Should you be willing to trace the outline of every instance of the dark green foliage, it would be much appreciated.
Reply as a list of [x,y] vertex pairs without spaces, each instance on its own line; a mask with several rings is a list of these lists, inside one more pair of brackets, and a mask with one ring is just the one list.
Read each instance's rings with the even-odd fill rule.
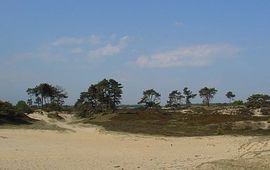
[[270,97],[269,95],[261,94],[255,94],[251,96],[247,99],[246,107],[247,106],[248,107],[254,108],[269,107],[270,105]]
[[191,106],[191,101],[189,101],[197,96],[197,94],[193,94],[191,90],[189,90],[186,86],[183,90],[183,94],[186,100],[186,106],[189,107]]
[[237,95],[233,94],[234,93],[230,91],[226,93],[226,94],[227,99],[228,97],[230,104],[231,102],[234,98],[234,97]]
[[[16,125],[23,124],[31,124],[33,121],[33,119],[29,118],[29,117],[22,113],[17,111],[16,107],[14,107],[11,103],[7,102],[0,101],[0,125],[5,124],[12,124]],[[21,105],[20,103],[19,105]]]
[[79,115],[85,117],[89,116],[95,113],[105,112],[110,110],[111,111],[115,111],[117,107],[121,102],[122,93],[122,85],[116,81],[112,79],[106,80],[108,79],[105,79],[96,84],[93,84],[89,87],[87,92],[82,92],[79,99],[78,100],[75,105],[75,109],[79,110]]
[[218,127],[220,128],[217,128],[217,135],[224,135],[224,131],[222,127]]
[[60,108],[64,103],[64,99],[68,97],[67,94],[63,88],[59,86],[53,86],[46,83],[43,83],[33,88],[29,88],[28,87],[27,92],[30,98],[28,99],[28,103],[31,107],[33,103],[33,99],[31,98],[35,98],[34,104],[35,103],[39,108],[41,105],[42,109],[44,106],[55,105],[53,106],[58,105]]
[[233,106],[240,106],[244,105],[244,102],[241,100],[236,100],[230,104]]
[[153,89],[148,89],[150,90],[147,90],[143,92],[143,96],[139,102],[137,103],[139,104],[143,104],[147,107],[145,108],[149,108],[158,107],[160,103],[160,97],[161,95]]
[[25,101],[18,101],[18,102],[15,107],[17,112],[20,113],[31,113],[32,111],[32,109],[27,105]]
[[214,88],[211,88],[205,87],[203,88],[199,91],[199,93],[201,98],[203,98],[203,103],[206,104],[208,105],[206,106],[210,106],[210,102],[214,97],[214,96],[217,92],[218,91]]
[[167,106],[170,107],[175,108],[175,109],[180,107],[182,103],[182,99],[185,98],[181,93],[182,92],[176,91],[178,90],[173,90],[169,95],[169,100],[167,102]]
[[16,109],[11,103],[7,102],[0,101],[0,115],[8,116],[12,116],[17,114]]

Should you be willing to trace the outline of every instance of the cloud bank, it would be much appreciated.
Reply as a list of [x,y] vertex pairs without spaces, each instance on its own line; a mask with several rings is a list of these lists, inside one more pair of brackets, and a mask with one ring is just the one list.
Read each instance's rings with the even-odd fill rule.
[[88,43],[92,45],[95,45],[101,43],[101,41],[100,37],[95,35],[91,35],[90,37],[62,37],[58,38],[50,44],[55,47],[60,46],[75,45],[79,45]]
[[136,63],[138,66],[145,67],[157,67],[161,68],[172,67],[196,67],[207,66],[211,64],[217,60],[222,59],[230,58],[236,56],[239,51],[239,49],[231,45],[227,44],[202,44],[200,45],[195,45],[187,47],[182,47],[172,50],[148,55],[144,55],[137,58]]
[[128,42],[128,36],[123,36],[125,37],[121,37],[118,42],[114,44],[110,43],[106,44],[106,45],[96,49],[89,51],[89,52],[88,56],[91,57],[107,56],[111,56],[119,53],[125,48]]
[[128,44],[129,40],[128,36],[117,37],[117,36],[101,38],[101,37],[94,35],[86,37],[73,37],[67,36],[58,38],[51,42],[45,44],[36,49],[35,49],[30,52],[20,54],[16,54],[9,62],[20,62],[24,60],[30,60],[53,61],[71,61],[75,60],[86,61],[91,61],[96,60],[100,58],[108,57],[116,55],[122,52]]

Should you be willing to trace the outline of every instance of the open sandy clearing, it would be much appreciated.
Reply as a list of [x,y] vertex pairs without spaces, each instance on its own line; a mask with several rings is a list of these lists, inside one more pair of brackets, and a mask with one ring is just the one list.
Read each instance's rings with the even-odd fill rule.
[[270,143],[267,137],[262,138],[225,136],[207,137],[186,137],[182,138],[166,137],[158,137],[138,135],[111,133],[105,132],[95,127],[85,127],[70,125],[62,123],[66,128],[68,127],[74,130],[64,132],[41,130],[5,129],[0,129],[0,169],[192,169],[196,168],[203,169],[217,169],[232,168],[239,169],[244,167],[252,169],[256,167],[263,169],[269,165],[270,161]]

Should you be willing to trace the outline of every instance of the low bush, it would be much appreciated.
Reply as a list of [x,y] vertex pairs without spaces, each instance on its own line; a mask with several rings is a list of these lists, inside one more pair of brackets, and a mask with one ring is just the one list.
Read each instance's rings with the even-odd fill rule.
[[256,108],[269,107],[270,105],[270,97],[269,95],[261,94],[255,94],[251,96],[247,99],[246,106],[250,108]]
[[17,114],[15,107],[11,104],[12,103],[0,101],[0,115],[5,116],[12,116]]
[[231,105],[234,106],[240,106],[244,105],[244,102],[241,100],[236,100],[232,102]]
[[27,105],[25,101],[19,101],[16,105],[15,107],[18,114],[19,113],[28,113],[28,114],[33,112],[31,108]]

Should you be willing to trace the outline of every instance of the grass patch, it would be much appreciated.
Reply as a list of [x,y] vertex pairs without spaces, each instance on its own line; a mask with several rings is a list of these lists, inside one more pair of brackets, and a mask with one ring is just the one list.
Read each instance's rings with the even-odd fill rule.
[[84,123],[89,123],[101,126],[110,131],[146,134],[151,135],[176,136],[202,136],[225,135],[270,135],[270,130],[253,130],[250,128],[239,130],[232,128],[234,122],[241,121],[266,121],[269,119],[265,117],[255,117],[248,115],[233,115],[211,114],[203,113],[205,114],[194,114],[172,113],[160,112],[148,110],[149,111],[138,111],[120,112],[113,117],[107,120],[101,121],[96,121],[95,119],[84,121]]

